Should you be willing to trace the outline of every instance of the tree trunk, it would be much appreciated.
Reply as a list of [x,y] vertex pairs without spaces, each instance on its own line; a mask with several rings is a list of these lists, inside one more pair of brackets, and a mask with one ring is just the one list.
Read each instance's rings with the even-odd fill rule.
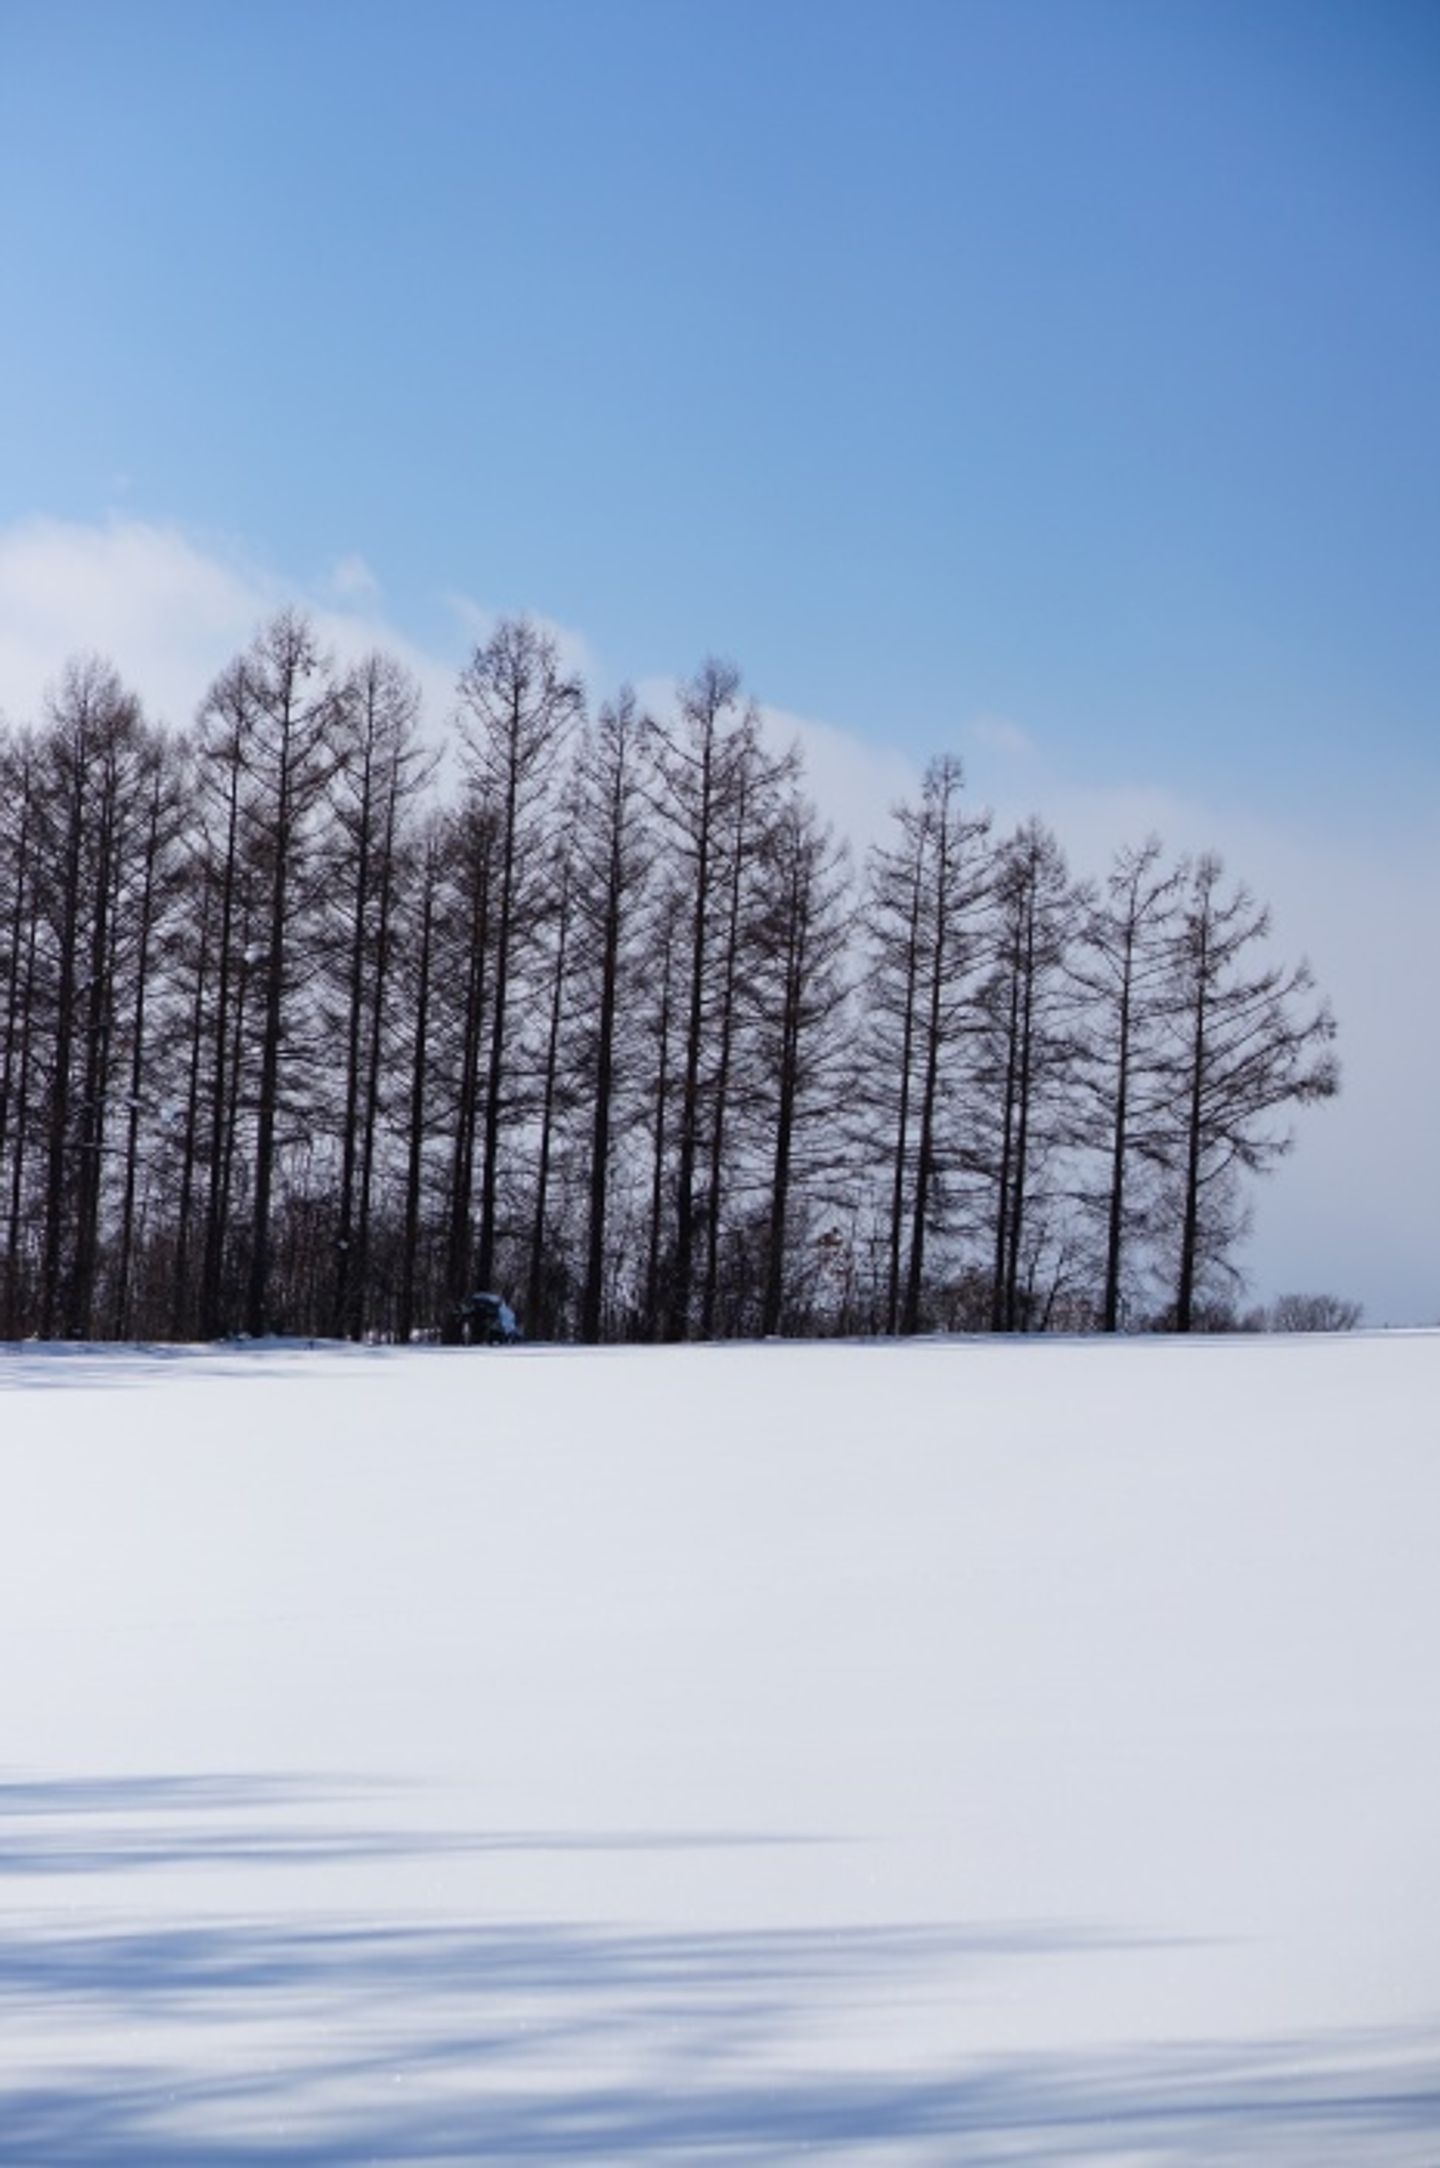
[[542,1313],[542,1289],[544,1277],[549,1183],[570,915],[568,866],[562,868],[558,914],[557,941],[544,1069],[535,1205],[532,1230],[526,1304],[526,1330],[553,1336],[553,1321]]
[[158,763],[154,777],[144,850],[144,865],[136,935],[135,977],[125,1131],[124,1172],[115,1284],[112,1332],[118,1340],[129,1336],[142,1090],[146,1055],[146,1018],[157,863],[159,854],[163,775]]

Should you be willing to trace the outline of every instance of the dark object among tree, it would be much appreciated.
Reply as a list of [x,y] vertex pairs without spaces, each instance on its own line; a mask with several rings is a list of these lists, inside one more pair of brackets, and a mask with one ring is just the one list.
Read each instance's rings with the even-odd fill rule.
[[494,1346],[518,1344],[523,1336],[512,1310],[502,1297],[492,1292],[475,1292],[465,1297],[455,1306],[451,1331],[446,1335],[454,1344]]

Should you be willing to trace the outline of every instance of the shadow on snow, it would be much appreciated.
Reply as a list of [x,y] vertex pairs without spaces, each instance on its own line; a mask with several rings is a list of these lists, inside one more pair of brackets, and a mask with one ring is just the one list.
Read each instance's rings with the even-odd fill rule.
[[10,2044],[0,2079],[0,2161],[8,2168],[65,2162],[72,2168],[353,2168],[356,2163],[787,2161],[810,2149],[830,2158],[994,2164],[1123,2161],[1203,2168],[1216,2164],[1432,2163],[1440,2109],[1433,2040],[1362,2035],[1173,2051],[987,2057],[951,2070],[895,2068],[883,2044],[861,2059],[823,2048],[827,2018],[849,2018],[849,2037],[884,2039],[911,1998],[979,1999],[1000,1967],[1130,1946],[1132,1940],[1062,1923],[671,1931],[520,1920],[431,1923],[280,1916],[177,1919],[178,1900],[158,1915],[38,1911],[46,1877],[203,1863],[272,1865],[470,1850],[696,1850],[779,1841],[744,1832],[350,1830],[334,1809],[376,1788],[227,1775],[0,1783],[0,1871],[35,1882],[0,1946],[0,2023]]

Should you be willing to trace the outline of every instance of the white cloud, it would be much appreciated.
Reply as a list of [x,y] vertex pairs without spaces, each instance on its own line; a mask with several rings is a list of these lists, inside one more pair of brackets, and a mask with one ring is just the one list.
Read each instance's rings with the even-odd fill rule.
[[839,836],[849,840],[861,861],[869,844],[884,839],[893,807],[917,794],[921,780],[913,762],[893,748],[875,745],[837,727],[778,708],[761,705],[762,726],[769,740],[779,748],[795,742],[801,749],[808,786],[816,802]]
[[178,532],[136,521],[113,521],[97,527],[37,519],[0,531],[0,707],[13,721],[33,717],[69,655],[92,650],[110,656],[125,679],[139,689],[151,711],[171,722],[186,723],[215,670],[282,598],[278,584],[251,566],[202,549]]
[[98,526],[36,519],[0,530],[0,711],[15,723],[36,717],[69,656],[91,650],[107,656],[155,717],[177,727],[189,725],[213,677],[278,607],[291,602],[308,609],[321,639],[343,664],[380,645],[393,652],[421,681],[432,735],[442,728],[454,700],[455,661],[423,651],[384,621],[376,606],[379,587],[357,556],[340,560],[325,597],[308,596],[235,550],[205,545],[178,529],[115,518]]

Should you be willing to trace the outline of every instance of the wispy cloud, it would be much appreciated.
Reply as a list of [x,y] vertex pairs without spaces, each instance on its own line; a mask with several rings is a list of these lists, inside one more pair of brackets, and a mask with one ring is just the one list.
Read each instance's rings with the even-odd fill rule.
[[839,834],[849,840],[859,854],[885,836],[894,806],[915,796],[920,778],[914,763],[895,749],[875,744],[821,720],[761,704],[762,725],[770,742],[778,747],[794,743],[801,749],[807,780],[816,800]]
[[358,554],[350,554],[341,558],[332,569],[329,578],[329,591],[342,602],[359,602],[370,603],[378,600],[382,592],[380,581],[363,557]]
[[189,725],[215,674],[274,610],[291,601],[309,610],[321,639],[343,663],[379,645],[390,649],[420,678],[433,728],[441,727],[453,699],[455,660],[424,651],[383,618],[378,582],[358,555],[341,559],[320,595],[307,594],[234,546],[201,540],[177,528],[118,517],[96,525],[36,518],[0,530],[0,712],[16,722],[35,717],[69,655],[94,650],[109,657],[156,717],[176,726]]
[[1040,748],[1030,734],[1015,721],[1005,716],[982,713],[972,718],[962,729],[962,752],[998,755],[1008,760],[1035,762],[1040,758]]
[[281,588],[269,575],[233,554],[203,547],[177,531],[140,521],[114,520],[96,526],[36,519],[0,531],[0,707],[14,720],[34,715],[69,654],[92,649],[105,653],[141,689],[152,710],[175,722],[187,722],[208,680],[229,653],[281,599]]

